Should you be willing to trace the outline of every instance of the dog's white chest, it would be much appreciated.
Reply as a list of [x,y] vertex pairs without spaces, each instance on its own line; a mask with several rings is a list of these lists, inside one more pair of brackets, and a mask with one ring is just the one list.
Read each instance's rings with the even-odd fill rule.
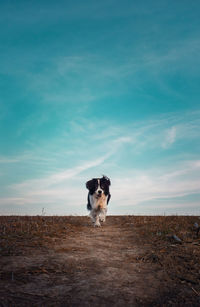
[[107,196],[103,195],[101,197],[97,199],[97,207],[100,207],[100,209],[105,209],[107,205]]
[[107,196],[103,195],[101,197],[97,197],[93,195],[90,195],[90,200],[92,207],[92,208],[96,209],[94,208],[105,209],[107,206]]

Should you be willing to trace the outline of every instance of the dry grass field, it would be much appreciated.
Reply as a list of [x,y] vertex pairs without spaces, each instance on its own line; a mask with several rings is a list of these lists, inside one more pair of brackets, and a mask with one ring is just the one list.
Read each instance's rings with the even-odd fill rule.
[[100,228],[94,228],[88,217],[58,216],[0,216],[0,223],[0,306],[200,306],[200,234],[194,226],[195,222],[200,224],[200,218],[192,216],[108,216],[106,223]]

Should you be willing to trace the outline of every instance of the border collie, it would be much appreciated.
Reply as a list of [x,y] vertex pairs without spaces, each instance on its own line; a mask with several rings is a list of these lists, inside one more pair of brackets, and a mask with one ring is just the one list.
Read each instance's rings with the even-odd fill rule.
[[109,187],[111,184],[109,177],[104,176],[101,178],[94,178],[86,182],[86,187],[89,191],[88,196],[88,200],[87,209],[91,211],[90,214],[91,219],[94,224],[95,227],[99,227],[101,226],[100,222],[105,222],[106,218],[107,208],[108,203],[111,197],[111,195],[109,191]]

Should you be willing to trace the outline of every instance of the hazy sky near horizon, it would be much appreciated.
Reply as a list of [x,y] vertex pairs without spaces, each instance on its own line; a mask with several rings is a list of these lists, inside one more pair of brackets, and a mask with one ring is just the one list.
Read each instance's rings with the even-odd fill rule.
[[85,182],[94,177],[99,177],[104,174],[111,178],[111,198],[108,214],[200,214],[200,31],[200,4],[198,0],[184,1],[157,0],[147,1],[112,0],[42,1],[13,0],[0,2],[0,187],[0,214],[42,214],[42,207],[47,215],[87,214],[86,205],[87,192]]

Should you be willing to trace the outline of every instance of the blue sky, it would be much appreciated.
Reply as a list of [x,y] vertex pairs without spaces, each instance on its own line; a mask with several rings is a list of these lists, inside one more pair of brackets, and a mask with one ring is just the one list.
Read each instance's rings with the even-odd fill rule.
[[112,184],[111,188],[112,198],[108,214],[200,214],[200,70],[200,1],[110,1],[19,1],[0,1],[0,185],[0,214],[41,214],[43,207],[47,215],[87,214],[86,207],[87,192],[84,183],[89,179],[104,174],[111,178]]

